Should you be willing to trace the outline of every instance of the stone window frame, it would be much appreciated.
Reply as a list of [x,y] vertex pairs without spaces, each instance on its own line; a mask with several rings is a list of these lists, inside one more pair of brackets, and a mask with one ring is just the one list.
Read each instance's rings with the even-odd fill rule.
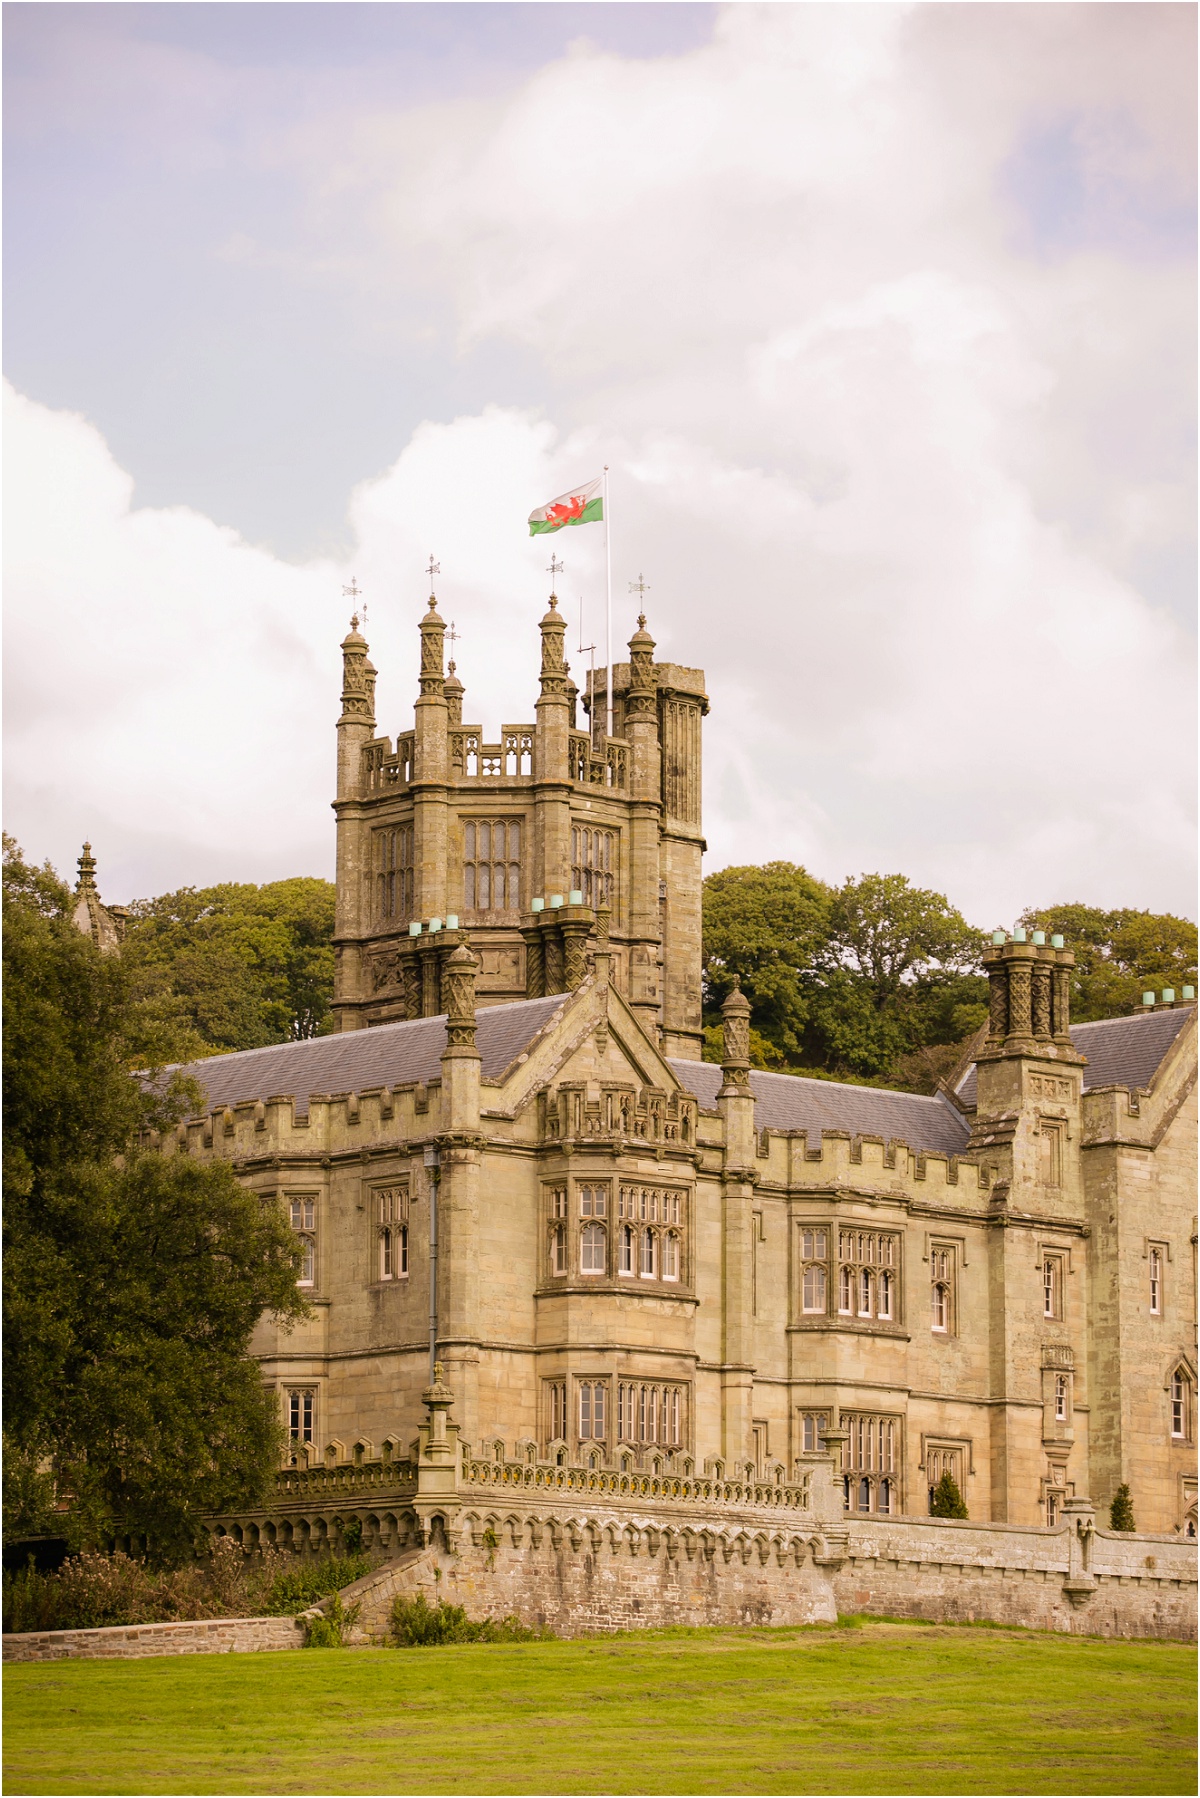
[[958,1438],[935,1432],[922,1432],[918,1469],[922,1474],[930,1505],[936,1484],[947,1467],[942,1457],[954,1456],[961,1473],[954,1477],[964,1500],[967,1496],[967,1482],[975,1473],[973,1437]]
[[634,1449],[659,1448],[674,1452],[687,1447],[691,1408],[688,1383],[649,1376],[624,1375],[617,1380],[614,1434],[617,1443]]
[[283,1194],[286,1221],[300,1240],[305,1254],[297,1279],[297,1285],[308,1293],[316,1293],[320,1288],[320,1203],[322,1195],[319,1190],[285,1190]]
[[545,1440],[549,1443],[567,1440],[567,1422],[568,1382],[563,1374],[543,1380],[543,1402],[546,1426]]
[[1189,1444],[1195,1439],[1196,1383],[1195,1373],[1187,1357],[1181,1356],[1174,1360],[1166,1383],[1168,1411],[1168,1439],[1173,1444]]
[[579,1271],[582,1277],[592,1278],[605,1276],[608,1271],[608,1231],[604,1224],[594,1219],[581,1223],[579,1230]]
[[1041,1318],[1043,1322],[1067,1322],[1067,1282],[1072,1272],[1070,1247],[1051,1241],[1041,1241],[1038,1246],[1037,1265],[1041,1294]]
[[574,1376],[574,1418],[576,1440],[582,1444],[607,1444],[611,1415],[611,1380],[608,1375],[592,1373]]
[[376,827],[372,832],[372,864],[374,872],[374,910],[376,921],[382,924],[400,924],[410,921],[413,915],[415,868],[415,824],[411,819]]
[[[505,813],[464,817],[459,820],[462,832],[461,883],[463,915],[475,917],[500,912],[519,913],[522,905],[525,859],[529,846],[528,820],[524,814]],[[491,833],[497,825],[505,829],[505,854],[498,859],[495,855],[495,838],[489,834],[488,855],[481,856],[479,830],[484,827]],[[503,904],[495,904],[495,870],[498,866],[505,869],[505,894]],[[488,868],[488,903],[480,906],[478,871],[483,865]],[[510,852],[509,830],[515,826],[518,832],[515,858]],[[515,870],[516,897],[514,902],[512,891]]]
[[[320,1409],[320,1386],[317,1380],[279,1386],[285,1436],[294,1466],[301,1452],[313,1454],[316,1450]],[[293,1434],[294,1427],[299,1433]]]
[[[836,1270],[836,1282],[830,1280],[838,1319],[864,1328],[878,1323],[894,1327],[900,1324],[903,1259],[903,1232],[836,1219],[830,1223],[830,1255]],[[890,1310],[882,1311],[885,1274]],[[852,1245],[852,1254],[843,1253],[849,1238]],[[870,1254],[863,1253],[869,1243]]]
[[835,1225],[830,1219],[797,1218],[796,1225],[797,1263],[799,1270],[798,1289],[801,1317],[828,1316],[833,1283],[830,1278],[830,1251]]
[[[690,1286],[690,1221],[693,1189],[644,1180],[618,1178],[614,1217],[615,1275],[618,1279],[678,1288]],[[665,1252],[668,1242],[673,1247],[673,1255]],[[666,1271],[673,1264],[675,1272]]]
[[1149,1316],[1159,1318],[1165,1317],[1168,1297],[1167,1286],[1167,1271],[1172,1259],[1171,1245],[1168,1239],[1144,1237],[1143,1258],[1147,1262],[1146,1283],[1146,1293]]
[[[839,1412],[838,1428],[848,1432],[842,1447],[841,1473],[844,1510],[852,1515],[903,1515],[904,1422],[903,1413],[856,1410]],[[861,1503],[865,1492],[868,1502],[865,1506]]]
[[1039,1111],[1036,1134],[1039,1140],[1038,1155],[1038,1182],[1046,1189],[1057,1191],[1062,1188],[1065,1161],[1064,1150],[1068,1132],[1066,1119],[1059,1115],[1051,1115]]
[[410,1271],[410,1188],[407,1181],[390,1181],[385,1184],[368,1187],[367,1198],[373,1229],[375,1266],[373,1283],[389,1285],[408,1280]]
[[814,1408],[798,1408],[797,1413],[799,1421],[798,1431],[801,1453],[821,1453],[824,1445],[824,1433],[829,1427],[830,1409],[826,1407],[821,1409]]
[[[584,904],[597,909],[602,902],[608,905],[616,923],[617,899],[620,888],[619,874],[621,850],[621,831],[619,826],[571,819],[571,888],[582,892]],[[597,840],[601,841],[608,857],[602,855],[598,866],[594,856]]]

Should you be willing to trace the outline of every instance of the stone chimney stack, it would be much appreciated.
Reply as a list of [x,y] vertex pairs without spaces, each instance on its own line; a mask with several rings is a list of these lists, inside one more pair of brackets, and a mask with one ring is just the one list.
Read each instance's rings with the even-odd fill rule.
[[339,997],[358,996],[361,977],[360,952],[356,942],[345,942],[358,937],[365,922],[364,911],[370,904],[370,829],[364,804],[363,749],[375,736],[374,702],[376,671],[369,659],[367,643],[360,633],[357,613],[341,646],[343,658],[342,710],[338,722],[337,798],[334,807],[337,820],[336,843],[336,891],[337,987]]
[[540,621],[541,641],[540,695],[536,704],[537,724],[534,773],[535,811],[535,839],[531,868],[534,872],[533,894],[568,896],[571,884],[570,700],[564,654],[565,621],[557,609],[557,595],[551,592],[548,610]]

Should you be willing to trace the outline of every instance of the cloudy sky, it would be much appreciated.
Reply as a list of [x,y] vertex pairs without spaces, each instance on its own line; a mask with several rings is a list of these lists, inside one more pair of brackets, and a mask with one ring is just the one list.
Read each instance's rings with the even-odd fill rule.
[[593,526],[530,542],[527,512],[611,464],[618,642],[635,622],[628,583],[642,572],[659,655],[707,669],[706,866],[788,857],[830,880],[878,868],[945,891],[981,926],[1011,920],[1022,905],[1073,899],[1193,913],[1195,8],[1176,4],[20,4],[6,5],[6,824],[31,854],[70,869],[85,835],[96,845],[105,895],[119,901],[184,884],[333,872],[332,783],[344,582],[365,589],[384,731],[410,722],[425,559],[437,553],[441,609],[456,622],[467,718],[488,730],[532,717],[550,548],[564,557],[563,604],[602,631],[602,532]]

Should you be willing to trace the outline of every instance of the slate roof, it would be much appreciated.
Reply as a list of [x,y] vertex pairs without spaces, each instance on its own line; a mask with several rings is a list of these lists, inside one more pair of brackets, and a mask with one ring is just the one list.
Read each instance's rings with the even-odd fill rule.
[[[441,1078],[440,1057],[446,1046],[446,1020],[443,1016],[388,1024],[308,1040],[221,1055],[182,1065],[181,1071],[197,1080],[206,1093],[209,1109],[277,1096],[293,1096],[298,1113],[306,1113],[310,1095],[344,1094]],[[566,995],[485,1007],[478,1012],[477,1038],[484,1078],[498,1079],[563,1005]]]
[[[753,1070],[749,1076],[756,1103],[756,1123],[759,1129],[807,1130],[812,1138],[824,1131],[839,1131],[905,1141],[913,1150],[953,1155],[963,1152],[970,1134],[969,1125],[945,1096],[928,1096]],[[714,1110],[722,1076],[716,1064],[672,1060],[669,1064],[682,1085],[695,1094],[703,1108]]]
[[[1190,1006],[1136,1014],[1132,1016],[1078,1024],[1069,1028],[1072,1045],[1088,1059],[1083,1072],[1083,1090],[1114,1084],[1136,1089],[1147,1087],[1179,1033],[1196,1008]],[[976,1073],[973,1064],[957,1087],[958,1097],[971,1109],[976,1104]]]

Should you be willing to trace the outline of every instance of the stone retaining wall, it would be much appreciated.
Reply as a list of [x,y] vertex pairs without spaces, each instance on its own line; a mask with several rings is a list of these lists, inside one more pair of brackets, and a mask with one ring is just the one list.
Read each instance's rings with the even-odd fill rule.
[[300,1648],[305,1644],[305,1628],[297,1618],[279,1616],[242,1619],[214,1619],[192,1622],[163,1622],[89,1629],[3,1634],[3,1659],[4,1663],[75,1658],[129,1658],[189,1654],[241,1653]]

